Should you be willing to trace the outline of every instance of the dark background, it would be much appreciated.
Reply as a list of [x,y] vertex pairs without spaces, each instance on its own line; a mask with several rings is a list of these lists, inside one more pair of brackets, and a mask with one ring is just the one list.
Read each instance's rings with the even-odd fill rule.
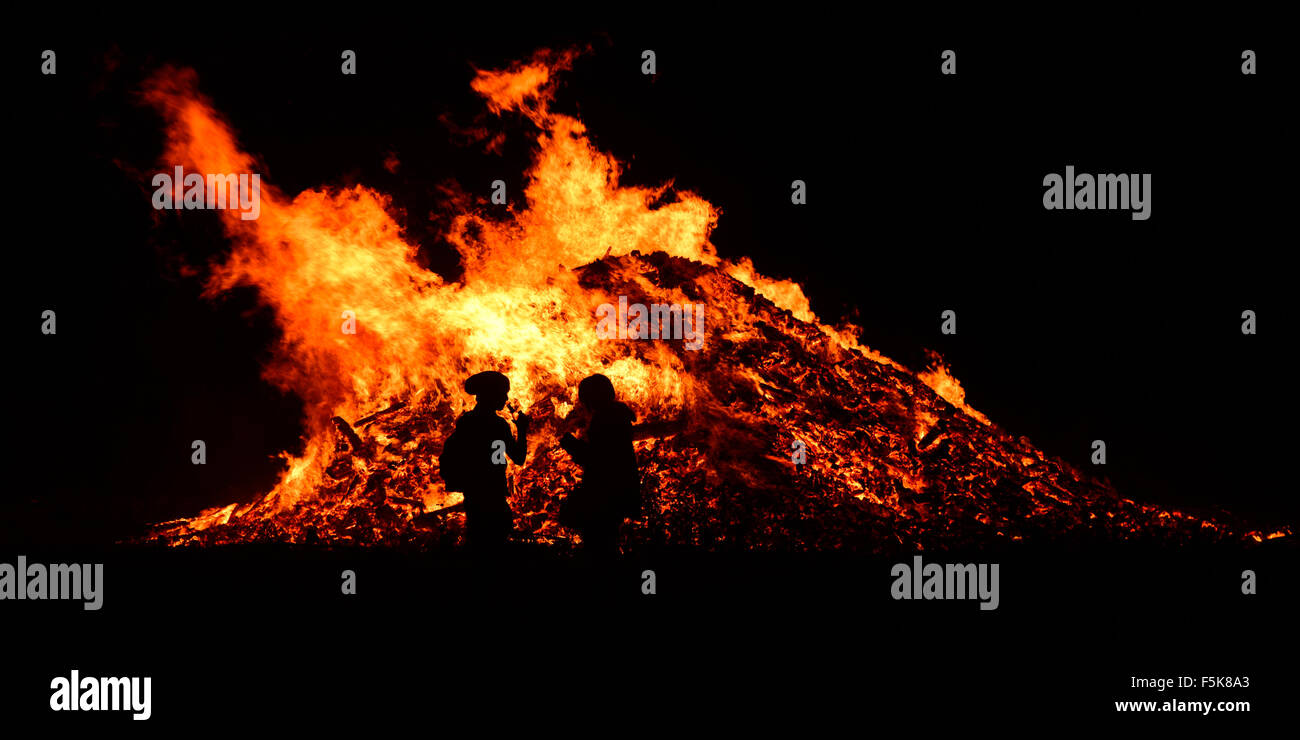
[[[259,379],[275,326],[248,292],[206,303],[178,265],[201,264],[224,250],[215,215],[190,211],[154,226],[148,181],[161,149],[161,121],[131,98],[145,76],[163,62],[190,66],[269,180],[288,191],[361,181],[391,195],[426,264],[453,277],[456,257],[439,240],[439,185],[452,180],[481,193],[499,176],[518,194],[533,134],[512,116],[503,158],[452,143],[440,115],[467,125],[484,107],[468,87],[473,65],[495,68],[543,46],[593,45],[564,80],[555,109],[580,114],[598,146],[628,163],[624,183],[675,181],[723,209],[713,240],[724,256],[750,255],[764,273],[802,282],[823,319],[853,318],[869,345],[918,370],[927,347],[943,352],[975,407],[1006,429],[1086,469],[1091,439],[1108,441],[1107,474],[1125,497],[1175,506],[1226,510],[1264,527],[1296,520],[1290,453],[1293,383],[1282,339],[1294,320],[1288,264],[1290,175],[1282,150],[1295,78],[1276,37],[1216,20],[1193,33],[1164,24],[1126,33],[1048,24],[1036,28],[821,16],[810,10],[675,19],[666,8],[623,23],[565,8],[540,19],[487,10],[481,16],[336,20],[331,31],[297,18],[273,28],[230,11],[166,26],[60,18],[13,28],[5,49],[14,168],[6,274],[14,327],[7,359],[15,371],[0,518],[0,562],[105,562],[109,581],[101,613],[65,601],[0,605],[5,717],[150,730],[326,726],[384,728],[397,717],[435,734],[467,720],[526,724],[532,732],[577,728],[603,711],[620,714],[615,724],[777,728],[802,735],[849,726],[925,730],[940,722],[992,729],[1045,728],[1109,719],[1126,728],[1225,727],[1275,720],[1293,704],[1295,547],[1277,540],[1259,548],[1070,547],[948,553],[949,562],[996,561],[1003,565],[1001,609],[984,614],[971,602],[892,602],[888,561],[830,554],[638,553],[616,573],[593,576],[552,551],[518,552],[498,570],[456,552],[326,551],[260,545],[189,552],[106,546],[152,522],[259,495],[275,482],[278,451],[297,448],[299,407]],[[1070,164],[1085,172],[1152,172],[1152,220],[1136,223],[1124,212],[1044,212],[1041,178]],[[1130,675],[1252,675],[1251,691],[1180,692],[1178,699],[1252,699],[1251,717],[1114,716],[1110,701],[1167,697],[1128,689]],[[155,719],[47,713],[49,678],[75,667],[99,675],[153,675]],[[636,590],[642,566],[658,570],[660,594],[645,598]],[[342,568],[359,572],[359,596],[337,593]],[[58,50],[58,76],[38,75],[41,49]],[[359,52],[357,77],[337,73],[342,48]],[[958,51],[958,77],[939,76],[939,52]],[[1260,75],[1239,75],[1241,49],[1259,53]],[[1239,594],[1244,568],[1261,574],[1257,598]],[[809,205],[790,206],[789,182],[808,181]],[[639,75],[641,49],[658,52],[658,76]],[[1240,335],[1242,309],[1258,311],[1260,335]],[[959,335],[940,335],[939,313],[957,309]],[[58,311],[58,335],[39,334],[40,311]],[[194,438],[208,440],[208,465],[189,464]],[[403,162],[395,176],[381,166],[389,150]]]
[[[28,479],[5,497],[7,536],[42,541],[96,542],[118,539],[151,522],[259,496],[276,481],[278,451],[298,449],[298,404],[259,379],[276,328],[250,292],[204,302],[198,278],[181,278],[180,264],[202,265],[226,249],[214,213],[167,214],[155,228],[148,183],[161,150],[161,120],[131,97],[147,74],[165,62],[196,68],[202,90],[234,124],[244,149],[263,158],[263,177],[288,191],[360,181],[392,196],[410,239],[431,268],[454,278],[457,257],[441,239],[439,186],[453,181],[482,194],[498,176],[520,194],[534,134],[516,115],[486,122],[509,132],[504,157],[453,140],[439,116],[468,126],[485,108],[468,86],[475,66],[494,69],[544,46],[592,45],[563,81],[555,110],[580,114],[597,145],[628,164],[623,183],[654,185],[671,179],[722,208],[714,241],[723,256],[750,256],[765,274],[800,281],[822,318],[860,323],[866,344],[917,370],[925,366],[924,348],[942,351],[975,408],[1049,452],[1087,469],[1092,439],[1108,443],[1106,474],[1127,498],[1206,511],[1221,507],[1264,528],[1295,519],[1294,496],[1284,487],[1294,403],[1282,337],[1294,321],[1281,220],[1289,192],[1281,159],[1284,102],[1295,78],[1281,68],[1282,50],[1227,31],[1211,39],[1004,35],[845,26],[809,19],[738,27],[725,21],[686,30],[665,23],[559,22],[500,26],[448,20],[413,32],[239,33],[42,32],[20,45],[21,64],[36,68],[42,48],[57,49],[59,75],[15,74],[17,154],[24,159],[24,216],[35,232],[9,250],[12,306],[34,328],[45,307],[58,311],[58,336],[16,330],[11,357],[20,377],[9,449]],[[1071,163],[1081,172],[1151,172],[1152,218],[1140,223],[1123,211],[1047,212],[1041,207],[1042,177]],[[1259,54],[1260,75],[1240,75],[1240,51],[1249,46]],[[958,76],[939,75],[939,53],[947,47],[958,52]],[[1239,317],[1246,307],[1258,312],[1259,335],[1242,336]],[[358,51],[358,76],[338,73],[343,48]],[[658,53],[658,76],[639,74],[643,48]],[[808,205],[790,205],[790,181],[808,182]],[[208,465],[189,464],[193,439],[208,442]],[[941,311],[957,310],[958,335],[939,333]],[[388,151],[402,161],[396,176],[381,166]]]

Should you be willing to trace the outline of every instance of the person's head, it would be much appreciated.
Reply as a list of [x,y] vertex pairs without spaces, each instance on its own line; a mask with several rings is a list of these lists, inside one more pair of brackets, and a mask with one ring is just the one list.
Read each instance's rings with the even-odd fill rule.
[[580,403],[593,410],[607,407],[617,401],[615,390],[610,380],[602,374],[594,374],[582,380],[578,387],[578,397]]
[[509,389],[509,380],[504,374],[493,371],[486,371],[475,374],[466,380],[464,386],[466,392],[476,397],[477,406],[494,411],[503,409],[507,401]]

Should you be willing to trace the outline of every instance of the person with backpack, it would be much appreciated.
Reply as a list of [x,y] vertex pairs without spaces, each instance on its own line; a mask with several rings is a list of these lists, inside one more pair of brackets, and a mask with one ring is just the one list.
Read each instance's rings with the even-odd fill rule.
[[597,374],[586,378],[578,385],[579,403],[592,414],[584,439],[570,433],[561,438],[560,445],[582,469],[582,479],[578,487],[567,496],[560,512],[560,524],[578,530],[585,552],[600,557],[611,557],[618,553],[619,527],[625,518],[640,516],[640,477],[633,439],[634,411],[618,400],[612,382],[604,375]]
[[512,435],[508,422],[497,414],[506,406],[510,379],[498,372],[488,371],[473,375],[464,382],[465,391],[476,397],[476,407],[460,416],[439,457],[440,472],[449,491],[463,492],[466,517],[466,536],[470,548],[485,550],[497,549],[504,544],[513,529],[513,513],[507,500],[506,459],[522,466],[526,457],[530,417],[524,413],[517,414],[514,420],[519,436]]

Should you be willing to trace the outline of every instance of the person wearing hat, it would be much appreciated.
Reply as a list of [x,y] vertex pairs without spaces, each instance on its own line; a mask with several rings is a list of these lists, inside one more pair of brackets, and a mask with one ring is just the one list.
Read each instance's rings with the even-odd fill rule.
[[513,529],[513,513],[507,500],[508,491],[505,456],[518,465],[524,464],[527,450],[526,437],[530,421],[528,414],[520,413],[514,418],[519,436],[512,435],[508,422],[497,414],[506,406],[510,384],[506,375],[488,370],[474,375],[465,381],[464,390],[476,398],[476,405],[457,420],[455,430],[446,445],[451,448],[453,438],[459,438],[455,444],[456,465],[463,466],[467,538],[471,547],[482,549],[496,548],[504,543]]

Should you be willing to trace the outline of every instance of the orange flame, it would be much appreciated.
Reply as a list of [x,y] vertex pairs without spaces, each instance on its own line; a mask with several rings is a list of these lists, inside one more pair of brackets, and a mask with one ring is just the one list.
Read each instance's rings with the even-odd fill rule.
[[965,390],[957,379],[951,375],[950,368],[936,352],[927,351],[931,366],[925,371],[918,374],[918,378],[927,384],[940,396],[954,406],[964,411],[971,416],[986,424],[991,423],[985,415],[968,406],[965,401]]
[[[266,378],[303,398],[306,410],[304,451],[285,456],[288,466],[261,511],[284,510],[316,492],[338,443],[331,418],[355,419],[398,401],[427,403],[454,414],[464,410],[463,377],[490,368],[509,375],[512,397],[524,408],[561,418],[573,407],[569,389],[595,371],[608,375],[633,407],[671,413],[694,404],[694,388],[679,353],[650,349],[634,354],[596,336],[594,314],[598,305],[617,298],[581,286],[573,269],[608,255],[661,252],[718,267],[797,318],[814,324],[835,344],[896,368],[897,364],[859,343],[857,327],[835,328],[820,324],[799,284],[760,276],[749,261],[724,262],[709,241],[720,211],[700,196],[665,184],[655,187],[623,185],[619,161],[595,148],[582,121],[550,110],[558,72],[572,66],[577,53],[541,51],[530,61],[501,70],[479,70],[471,83],[493,113],[521,112],[539,128],[522,208],[511,207],[503,219],[462,203],[446,236],[462,256],[464,280],[452,283],[416,264],[416,250],[389,212],[390,198],[365,186],[311,189],[292,196],[263,181],[260,218],[246,222],[230,211],[221,212],[233,251],[212,267],[205,294],[211,298],[238,286],[252,286],[274,314],[282,333]],[[144,95],[167,119],[166,163],[204,174],[254,172],[257,162],[239,147],[232,129],[197,90],[194,72],[166,68],[149,82]],[[921,378],[941,396],[981,421],[989,420],[966,405],[960,385],[940,362]],[[728,306],[729,315],[710,314],[709,342],[718,335],[755,333],[748,318]],[[250,511],[251,505],[213,509],[189,522],[194,529],[223,524]],[[453,500],[434,478],[422,496],[431,508]],[[694,301],[679,292],[657,300],[685,304]],[[345,311],[355,316],[356,333],[344,333]]]

